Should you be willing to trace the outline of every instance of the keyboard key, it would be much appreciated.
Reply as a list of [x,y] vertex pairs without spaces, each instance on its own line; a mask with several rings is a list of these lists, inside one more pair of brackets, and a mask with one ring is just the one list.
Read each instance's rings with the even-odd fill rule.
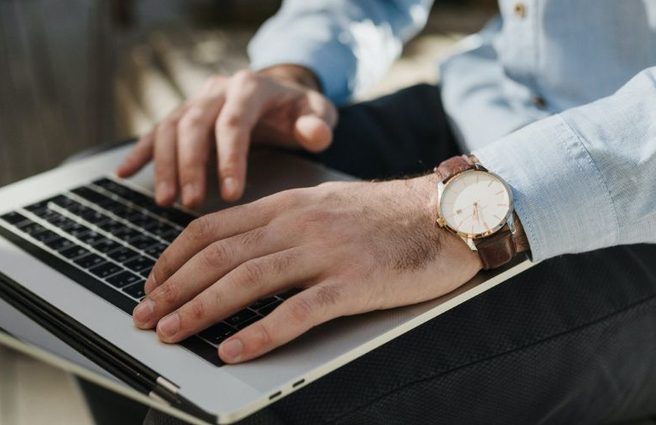
[[85,269],[89,269],[105,262],[103,258],[95,254],[90,254],[83,257],[76,259],[74,262],[81,267]]
[[107,199],[107,197],[99,193],[88,187],[81,187],[73,190],[71,192],[80,197],[94,204],[97,204]]
[[123,270],[121,267],[114,263],[107,262],[92,268],[88,271],[100,278],[105,278],[113,275]]
[[155,235],[160,236],[166,233],[176,230],[176,228],[171,225],[158,220],[151,217],[150,222],[141,226],[149,232]]
[[152,246],[144,251],[146,254],[154,258],[159,258],[164,251],[167,247],[167,244],[158,243],[157,244]]
[[277,300],[277,301],[266,306],[258,310],[258,311],[261,315],[265,316],[269,314],[283,302],[282,300]]
[[241,330],[260,320],[263,317],[259,316],[255,316],[243,322],[236,326],[237,330]]
[[133,250],[126,247],[121,247],[117,249],[106,254],[110,257],[110,258],[118,262],[123,263],[136,257],[140,255],[138,252]]
[[60,254],[69,259],[73,259],[88,255],[91,252],[86,249],[79,246],[74,246],[72,247],[67,249],[61,250]]
[[142,279],[138,276],[128,271],[124,271],[113,276],[106,279],[108,283],[115,287],[120,289],[124,287],[136,283]]
[[249,308],[257,311],[264,307],[277,301],[279,299],[275,297],[269,297],[267,298],[261,299],[250,305]]
[[199,335],[210,342],[217,345],[232,335],[236,333],[236,330],[230,326],[224,323],[219,323],[203,331]]
[[147,279],[149,277],[151,270],[152,272],[152,267],[145,269],[139,273],[142,277]]
[[124,229],[128,229],[128,227],[121,223],[115,220],[111,219],[109,219],[109,220],[98,225],[99,228],[109,233],[114,234],[115,234],[120,231],[124,231]]
[[178,236],[181,232],[176,229],[176,230],[171,231],[161,235],[160,237],[165,240],[169,242],[173,242]]
[[44,208],[46,209],[41,209],[32,213],[35,214],[35,215],[47,221],[49,221],[49,217],[60,215],[54,211],[48,208]]
[[45,242],[46,245],[50,248],[56,251],[62,251],[71,247],[74,246],[74,243],[68,239],[62,237],[58,237],[58,238]]
[[158,244],[158,241],[154,239],[147,236],[142,235],[138,237],[129,241],[130,245],[140,250],[144,250],[149,247],[154,246],[152,245]]
[[119,248],[123,246],[117,242],[114,241],[106,238],[105,238],[100,241],[94,244],[93,243],[93,248],[98,251],[105,254],[109,252]]
[[103,235],[93,231],[89,231],[77,237],[80,241],[88,245],[92,246],[106,240],[106,237]]
[[0,216],[0,220],[1,219],[8,223],[12,225],[16,225],[20,224],[20,223],[28,220],[26,217],[21,214],[17,212],[10,212]]
[[63,208],[68,209],[68,207],[70,207],[74,205],[80,205],[78,202],[64,195],[60,195],[53,198],[49,201]]
[[143,279],[138,282],[139,283],[133,284],[122,289],[123,291],[124,292],[133,298],[140,300],[145,296],[144,286],[145,282]]
[[65,230],[67,233],[78,239],[91,231],[90,229],[78,223],[78,225],[76,225],[72,226]]
[[48,213],[46,217],[42,217],[51,224],[57,227],[60,227],[66,223],[67,218],[53,210],[49,210],[49,215]]
[[47,229],[39,224],[29,221],[31,222],[22,223],[20,227],[19,225],[20,230],[32,236],[33,236],[39,233],[46,231]]
[[88,208],[83,211],[79,212],[77,215],[84,220],[96,226],[98,226],[110,218],[95,209]]
[[44,200],[24,207],[24,209],[38,215],[38,214],[47,209],[47,205],[50,200],[48,199],[49,200]]
[[249,309],[245,309],[237,313],[224,320],[227,323],[232,326],[236,326],[258,315],[255,312]]
[[135,229],[129,228],[130,227],[125,227],[125,228],[111,234],[115,235],[114,236],[127,242],[129,242],[142,236],[144,234],[143,233]]
[[52,224],[61,229],[67,232],[68,230],[83,227],[82,225],[68,218],[64,217],[63,218]]
[[33,238],[43,243],[47,243],[48,242],[56,239],[60,237],[58,234],[49,230],[45,230],[34,235],[32,235]]
[[149,259],[145,257],[138,257],[124,264],[124,265],[131,270],[138,273],[147,270],[152,269],[155,263],[154,261]]

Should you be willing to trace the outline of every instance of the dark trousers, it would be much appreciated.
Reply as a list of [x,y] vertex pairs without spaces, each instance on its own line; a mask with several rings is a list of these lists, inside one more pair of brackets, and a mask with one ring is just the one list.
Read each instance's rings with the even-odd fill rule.
[[[606,424],[643,418],[656,414],[656,245],[619,246],[578,255],[561,256],[544,262],[347,365],[247,419],[242,424],[450,424]],[[440,161],[460,152],[451,134],[435,87],[422,84],[374,101],[342,108],[333,146],[315,159],[333,167],[367,179],[395,177],[427,172]],[[177,421],[153,411],[148,414],[146,423],[160,425]]]

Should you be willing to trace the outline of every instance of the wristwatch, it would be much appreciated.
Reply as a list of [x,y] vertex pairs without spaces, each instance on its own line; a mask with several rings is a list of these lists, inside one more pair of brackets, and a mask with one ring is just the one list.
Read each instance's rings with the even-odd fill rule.
[[437,185],[437,225],[459,236],[471,249],[479,254],[484,269],[493,269],[508,263],[519,253],[528,251],[528,243],[522,227],[513,207],[512,193],[507,183],[500,177],[484,168],[473,155],[463,155],[449,158],[434,169],[439,181]]

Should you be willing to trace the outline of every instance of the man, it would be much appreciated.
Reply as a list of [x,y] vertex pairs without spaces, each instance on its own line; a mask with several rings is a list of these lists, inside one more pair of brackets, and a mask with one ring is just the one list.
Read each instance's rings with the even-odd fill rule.
[[[500,1],[501,17],[462,43],[461,52],[441,63],[441,87],[417,86],[378,100],[339,109],[356,90],[380,77],[407,41],[424,25],[431,1],[287,0],[277,15],[263,26],[249,46],[253,70],[212,78],[201,93],[173,112],[140,141],[117,173],[126,178],[154,158],[157,202],[169,206],[179,195],[186,206],[197,206],[206,196],[206,166],[217,152],[221,195],[226,201],[240,198],[247,178],[246,160],[250,144],[264,143],[304,150],[313,158],[366,179],[387,178],[379,182],[335,183],[285,192],[201,218],[192,224],[161,257],[146,284],[147,298],[133,312],[136,326],[155,330],[163,341],[173,343],[197,332],[264,295],[296,286],[303,290],[265,317],[224,342],[217,353],[228,363],[240,363],[261,356],[319,324],[336,317],[415,303],[449,293],[484,268],[494,268],[527,248],[539,266],[339,370],[250,419],[254,423],[488,423],[607,423],[656,414],[656,266],[653,245],[628,245],[656,242],[656,67],[656,0],[546,0]],[[512,226],[490,222],[490,205],[475,201],[465,209],[448,210],[435,193],[437,184],[483,166],[512,189],[514,211],[502,201]],[[468,241],[443,227],[458,230],[458,220],[472,226]],[[463,180],[470,197],[485,189]]]

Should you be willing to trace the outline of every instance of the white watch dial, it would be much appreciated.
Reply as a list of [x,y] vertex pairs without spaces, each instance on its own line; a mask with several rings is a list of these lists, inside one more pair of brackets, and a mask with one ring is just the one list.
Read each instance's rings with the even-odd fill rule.
[[491,173],[475,170],[469,170],[457,175],[447,182],[440,198],[440,213],[449,227],[461,233],[474,237],[495,231],[502,227],[511,208],[511,196],[507,187],[500,178]]

